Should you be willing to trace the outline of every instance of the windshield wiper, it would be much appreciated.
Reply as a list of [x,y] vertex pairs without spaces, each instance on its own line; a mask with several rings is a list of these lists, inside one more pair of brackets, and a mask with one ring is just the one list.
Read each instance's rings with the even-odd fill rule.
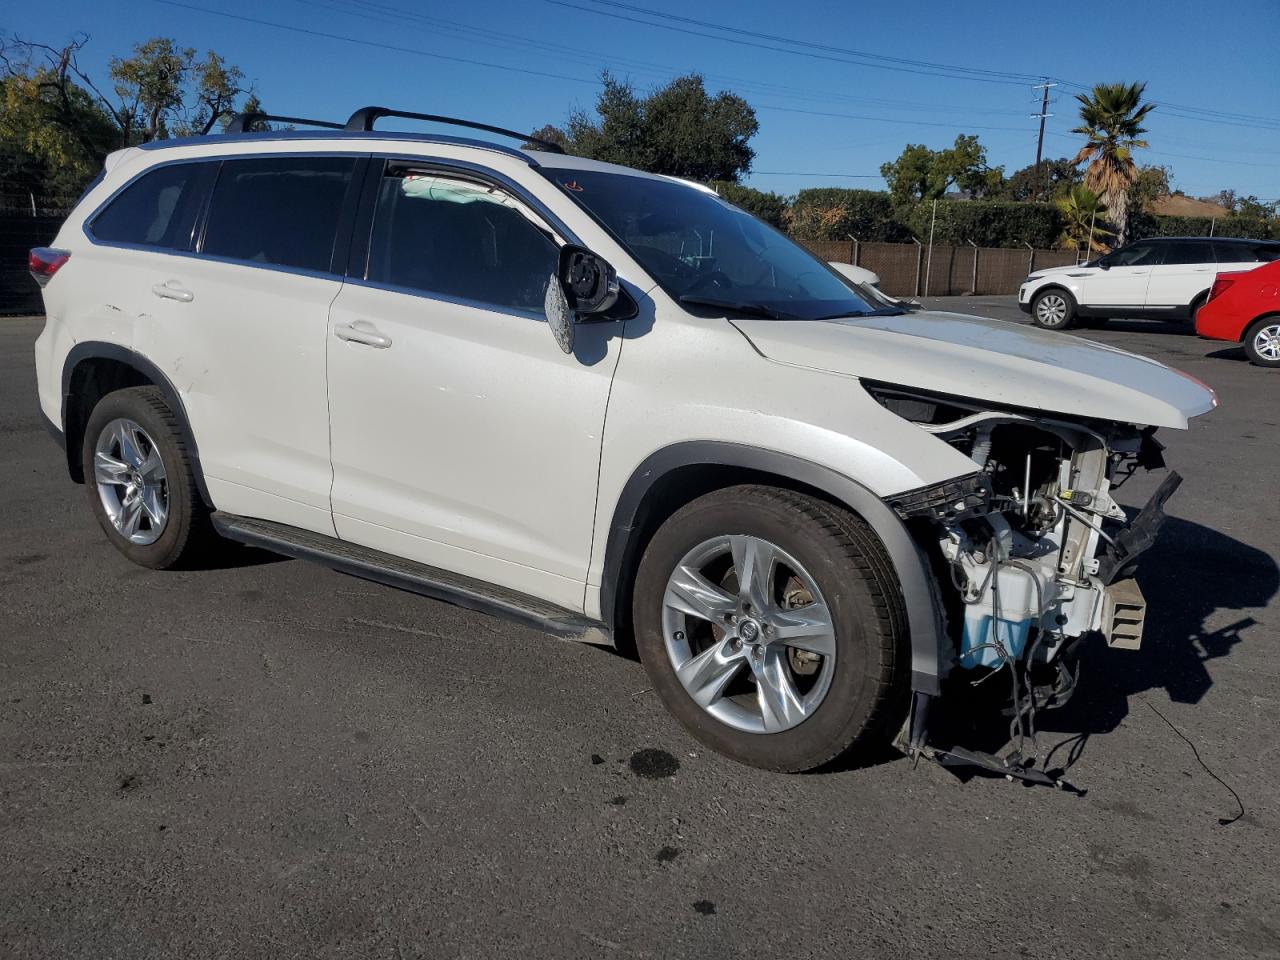
[[800,318],[779,311],[758,302],[742,302],[712,297],[707,297],[691,294],[686,294],[679,297],[680,302],[698,306],[704,306],[729,310],[752,316],[757,316],[777,320],[794,320]]
[[821,316],[812,319],[819,321],[850,318],[860,318],[878,316],[890,316],[903,315],[909,311],[900,307],[884,307],[865,311],[853,311]]

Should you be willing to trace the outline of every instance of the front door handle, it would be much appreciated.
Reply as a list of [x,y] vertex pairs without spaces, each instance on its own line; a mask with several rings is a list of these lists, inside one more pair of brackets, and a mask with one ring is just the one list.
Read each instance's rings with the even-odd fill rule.
[[344,341],[358,343],[382,349],[390,347],[392,343],[391,338],[379,332],[371,322],[364,320],[357,320],[350,323],[340,323],[335,325],[334,330],[335,336]]
[[154,284],[151,289],[154,295],[161,298],[176,300],[182,302],[191,302],[194,298],[194,292],[182,286],[176,281],[172,281]]

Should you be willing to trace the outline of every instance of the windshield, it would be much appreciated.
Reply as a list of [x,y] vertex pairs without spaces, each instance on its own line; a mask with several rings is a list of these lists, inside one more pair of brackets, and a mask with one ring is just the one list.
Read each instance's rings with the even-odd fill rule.
[[734,310],[781,319],[812,320],[903,311],[865,300],[820,260],[781,233],[714,195],[681,183],[608,172],[542,168],[547,175],[608,228],[669,295],[688,305]]

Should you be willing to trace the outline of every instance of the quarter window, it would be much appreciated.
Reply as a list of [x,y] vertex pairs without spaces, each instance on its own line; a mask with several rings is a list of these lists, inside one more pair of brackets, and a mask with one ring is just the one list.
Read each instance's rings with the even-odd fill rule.
[[202,249],[205,254],[257,263],[324,272],[329,272],[341,212],[356,162],[354,158],[297,156],[224,161],[211,199]]
[[426,171],[401,170],[387,174],[380,185],[370,245],[367,280],[510,309],[541,311],[548,283],[557,266],[558,249],[551,236],[521,202],[499,188],[477,181]]
[[184,251],[192,249],[194,228],[216,163],[178,163],[158,167],[140,177],[113,199],[93,220],[90,228],[95,239],[110,243],[125,243]]

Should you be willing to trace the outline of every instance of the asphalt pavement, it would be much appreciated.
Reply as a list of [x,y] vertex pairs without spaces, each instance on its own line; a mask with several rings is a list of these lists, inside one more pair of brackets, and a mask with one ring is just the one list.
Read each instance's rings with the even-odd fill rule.
[[[1223,403],[1186,432],[1162,431],[1168,462],[1186,478],[1170,505],[1171,520],[1139,576],[1151,606],[1141,652],[1090,648],[1076,699],[1057,715],[1042,714],[1040,741],[1085,796],[953,774],[899,758],[803,777],[759,773],[702,750],[666,715],[637,662],[306,564],[248,552],[223,569],[161,574],[132,566],[106,542],[36,415],[31,347],[42,321],[0,318],[0,956],[19,958],[634,957],[1280,957],[1280,598],[1277,464],[1280,460],[1280,373],[1252,368],[1235,348],[1199,340],[1179,326],[1126,321],[1083,335],[1160,358],[1212,385]],[[929,305],[1021,321],[1009,298],[948,298]],[[1123,503],[1140,505],[1161,477],[1138,475],[1120,491]]]

